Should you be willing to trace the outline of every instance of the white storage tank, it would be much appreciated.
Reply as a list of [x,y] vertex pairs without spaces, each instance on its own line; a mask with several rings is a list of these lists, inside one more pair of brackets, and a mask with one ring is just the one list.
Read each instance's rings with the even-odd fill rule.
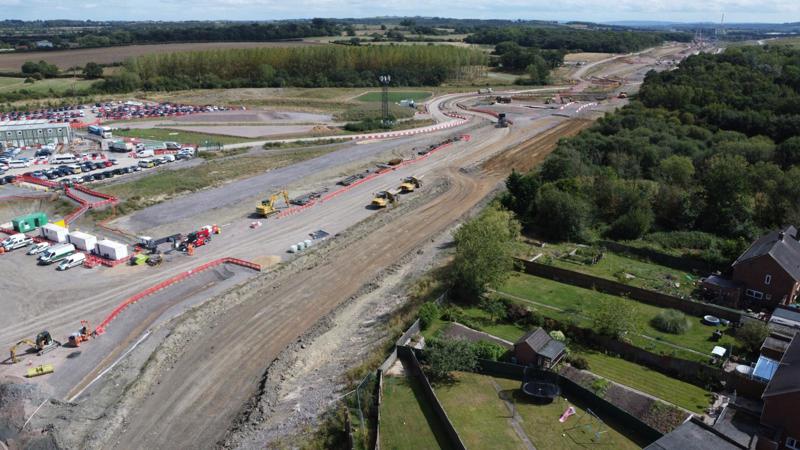
[[41,235],[46,239],[59,243],[63,243],[67,242],[69,233],[68,229],[52,223],[49,223],[44,225],[41,229]]
[[94,249],[97,244],[97,238],[92,235],[78,231],[75,231],[68,234],[69,242],[73,244],[77,248],[81,250],[90,252]]
[[104,258],[114,260],[119,260],[128,257],[128,247],[124,244],[106,239],[103,240],[98,241],[95,248],[95,253]]

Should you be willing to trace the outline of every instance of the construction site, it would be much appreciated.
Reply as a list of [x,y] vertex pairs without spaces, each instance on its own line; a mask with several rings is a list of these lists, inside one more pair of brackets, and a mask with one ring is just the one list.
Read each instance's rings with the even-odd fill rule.
[[[510,172],[531,170],[550,153],[560,138],[573,136],[604,114],[626,104],[649,70],[670,70],[663,60],[679,60],[697,51],[688,44],[670,44],[636,54],[616,55],[571,68],[572,83],[531,89],[465,90],[431,97],[416,104],[415,120],[430,121],[424,126],[368,133],[329,134],[336,122],[323,113],[271,110],[173,103],[176,113],[167,121],[189,121],[192,132],[211,133],[220,127],[248,138],[242,143],[181,143],[179,133],[167,140],[128,137],[117,144],[116,129],[154,129],[164,122],[160,112],[131,102],[128,109],[101,106],[80,120],[95,127],[73,127],[80,148],[61,143],[38,165],[10,168],[0,189],[0,271],[2,278],[0,341],[11,353],[0,363],[0,443],[9,448],[154,448],[271,447],[312,425],[343,392],[342,376],[386,337],[380,323],[403,305],[407,282],[439,263],[457,226],[493,198]],[[129,194],[131,185],[173,174],[208,166],[211,173],[250,170],[246,176],[234,176],[175,193],[153,194],[148,202]],[[35,162],[41,146],[21,148]],[[280,161],[248,170],[258,158]],[[95,179],[93,169],[112,173]],[[51,158],[66,154],[63,164]]]

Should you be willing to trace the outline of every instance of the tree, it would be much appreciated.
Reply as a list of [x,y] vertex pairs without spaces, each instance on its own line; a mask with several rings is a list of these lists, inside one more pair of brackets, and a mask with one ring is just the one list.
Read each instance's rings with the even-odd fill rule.
[[629,210],[612,223],[609,232],[610,236],[616,239],[629,240],[633,240],[638,239],[645,235],[650,229],[654,220],[654,215],[652,209],[648,206],[640,206]]
[[749,320],[736,330],[736,338],[743,346],[747,351],[754,354],[758,352],[764,341],[769,334],[769,330],[767,326],[764,322],[753,320]]
[[427,302],[422,305],[419,312],[420,326],[422,330],[427,329],[435,320],[439,318],[441,313],[438,305],[434,302]]
[[526,225],[531,223],[535,215],[535,204],[536,194],[540,185],[539,179],[533,173],[523,175],[513,169],[506,182],[507,193],[502,199],[503,206],[514,212],[522,223]]
[[783,167],[787,168],[793,165],[800,164],[800,136],[796,136],[788,139],[777,146],[776,153],[777,160]]
[[684,187],[688,186],[691,182],[695,173],[695,169],[691,159],[689,157],[677,155],[673,155],[662,160],[659,164],[657,171],[659,178],[668,184]]
[[88,62],[83,69],[83,77],[87,79],[94,79],[101,78],[103,74],[103,68],[99,64],[92,62]]
[[749,234],[751,224],[754,201],[751,195],[750,167],[745,158],[739,155],[731,156],[724,155],[711,157],[708,167],[703,179],[707,203],[704,218],[705,225],[710,231],[729,236],[744,236]]
[[587,202],[579,197],[562,191],[552,185],[546,185],[540,191],[536,201],[536,225],[546,237],[557,240],[584,241],[588,224],[589,206]]
[[481,309],[487,312],[490,316],[490,320],[495,323],[506,315],[507,307],[503,301],[496,299],[485,298],[481,303]]
[[636,315],[636,306],[632,304],[629,307],[623,308],[612,298],[604,298],[595,302],[595,307],[591,314],[592,323],[594,331],[602,335],[608,336],[617,339],[625,339],[627,334],[637,331],[631,317]]
[[477,360],[476,353],[469,341],[458,339],[432,339],[428,344],[423,354],[425,362],[427,366],[427,371],[435,380],[447,380],[451,378],[451,372],[456,371],[474,371],[477,366]]
[[513,242],[519,234],[520,226],[509,211],[492,206],[478,217],[467,222],[454,234],[456,253],[450,274],[452,290],[455,297],[464,301],[476,301],[491,287],[496,288],[506,279],[513,268]]

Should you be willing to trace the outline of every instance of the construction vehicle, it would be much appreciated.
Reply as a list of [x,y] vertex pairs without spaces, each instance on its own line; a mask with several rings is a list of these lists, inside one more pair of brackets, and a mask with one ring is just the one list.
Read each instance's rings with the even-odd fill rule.
[[220,234],[220,228],[216,225],[206,225],[199,230],[188,234],[186,238],[182,241],[178,247],[179,251],[189,252],[190,247],[193,249],[205,245],[210,242],[212,238],[212,234]]
[[500,104],[506,103],[504,104],[509,104],[512,102],[512,98],[509,96],[497,96],[495,99],[496,103],[502,103]]
[[278,212],[275,206],[278,200],[282,197],[284,200],[287,207],[289,206],[290,200],[287,192],[285,190],[278,193],[271,195],[269,199],[265,199],[257,206],[256,210],[256,214],[262,217],[266,218]]
[[389,191],[381,191],[376,193],[370,205],[375,208],[383,208],[387,207],[390,203],[395,204],[397,200],[397,192]]
[[402,180],[402,184],[398,188],[401,193],[410,193],[421,186],[421,177],[411,176]]
[[510,125],[506,117],[506,113],[499,113],[498,116],[498,121],[496,125],[497,128],[506,128]]
[[29,347],[28,353],[31,349],[35,349],[36,353],[40,356],[47,351],[57,347],[61,346],[61,343],[52,339],[51,334],[47,331],[42,331],[36,336],[35,340],[27,339],[22,339],[10,348],[10,359],[12,364],[16,363],[19,361],[17,357],[17,350],[20,345],[27,344]]
[[182,234],[174,234],[174,235],[163,237],[158,239],[154,239],[148,236],[138,236],[137,246],[144,250],[150,251],[152,253],[157,253],[159,246],[165,243],[171,243],[174,248],[181,242],[183,238]]
[[621,91],[618,95],[617,97],[620,99],[624,99],[628,98],[628,95],[626,91]]
[[68,338],[68,343],[70,347],[79,347],[81,343],[86,342],[91,338],[92,333],[90,329],[88,321],[84,320],[81,320],[81,327],[78,332],[71,334]]

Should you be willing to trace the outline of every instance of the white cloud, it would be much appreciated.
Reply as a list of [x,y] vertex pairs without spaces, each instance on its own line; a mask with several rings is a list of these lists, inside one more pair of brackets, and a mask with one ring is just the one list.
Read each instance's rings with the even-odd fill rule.
[[[382,1],[350,0],[176,0],[169,1],[149,0],[107,0],[101,8],[92,8],[97,0],[0,0],[0,8],[5,18],[40,19],[56,18],[140,20],[147,19],[160,20],[204,19],[257,20],[320,17],[357,17],[387,15],[417,15],[451,17],[605,21],[614,20],[629,20],[718,21],[724,12],[727,22],[761,21],[774,22],[800,21],[800,1],[796,0],[561,0],[467,0],[440,2],[426,0]],[[68,13],[58,7],[68,7]]]

